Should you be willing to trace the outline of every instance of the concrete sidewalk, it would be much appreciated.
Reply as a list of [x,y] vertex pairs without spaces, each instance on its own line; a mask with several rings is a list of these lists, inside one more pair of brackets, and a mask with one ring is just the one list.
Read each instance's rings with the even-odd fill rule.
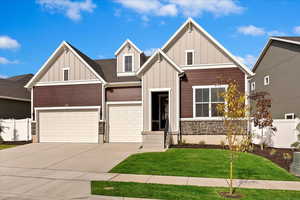
[[[212,187],[227,187],[228,185],[226,179],[214,178],[201,178],[191,177],[169,176],[145,175],[122,174],[112,173],[94,173],[74,171],[53,170],[45,169],[32,169],[16,168],[0,167],[0,175],[3,180],[11,178],[29,178],[47,180],[73,181],[76,182],[88,182],[92,180],[111,181],[129,182],[150,183],[162,184],[183,185],[203,186]],[[264,189],[287,190],[296,190],[300,191],[300,182],[292,181],[280,181],[258,180],[246,180],[234,179],[234,187],[249,188]],[[3,184],[2,180],[0,190],[6,187],[1,188]],[[5,188],[9,191],[10,191],[10,188]]]

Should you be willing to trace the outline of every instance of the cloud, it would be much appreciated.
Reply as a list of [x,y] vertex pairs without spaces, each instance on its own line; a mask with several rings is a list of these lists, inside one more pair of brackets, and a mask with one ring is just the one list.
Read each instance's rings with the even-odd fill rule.
[[294,26],[293,32],[296,34],[300,34],[300,26],[296,26],[295,28]]
[[4,79],[7,78],[8,78],[8,76],[0,74],[0,78]]
[[114,1],[120,4],[124,7],[131,9],[139,13],[144,15],[148,14],[160,16],[176,16],[178,11],[177,10],[176,6],[173,4],[164,4],[160,2],[162,1],[156,0],[116,0]]
[[238,27],[237,31],[240,33],[245,35],[258,36],[264,35],[266,33],[264,29],[262,28],[257,27],[253,25],[247,25],[249,26],[244,26]]
[[238,5],[237,5],[235,0],[168,0],[172,3],[178,6],[185,16],[188,16],[197,17],[203,14],[204,12],[211,13],[216,16],[221,16],[225,15],[241,13],[244,9],[244,8]]
[[204,12],[211,13],[216,16],[228,15],[231,14],[240,13],[245,9],[238,5],[236,0],[113,0],[123,6],[123,7],[131,9],[140,14],[146,15],[165,16],[177,16],[180,12],[185,16],[200,17]]
[[144,52],[146,56],[150,56],[154,54],[157,49],[158,48],[149,48],[151,49],[146,49]]
[[20,62],[16,60],[12,61],[4,57],[1,57],[0,55],[0,64],[17,64]]
[[65,14],[66,16],[72,20],[76,21],[80,20],[82,16],[81,17],[83,11],[87,12],[92,13],[95,8],[96,8],[96,4],[94,4],[92,0],[75,1],[69,0],[37,0],[37,3],[44,7],[46,9],[52,12],[57,12]]
[[236,56],[237,59],[249,67],[252,68],[256,62],[257,58],[257,57],[250,54],[245,55],[244,57],[238,56]]
[[21,46],[18,42],[18,41],[8,36],[0,36],[0,49],[15,49],[20,47]]
[[287,34],[281,31],[275,30],[271,30],[273,31],[268,31],[267,34],[269,36],[283,36]]

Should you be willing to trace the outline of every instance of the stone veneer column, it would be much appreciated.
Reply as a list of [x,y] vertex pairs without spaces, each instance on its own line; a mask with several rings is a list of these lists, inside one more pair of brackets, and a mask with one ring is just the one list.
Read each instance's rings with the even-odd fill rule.
[[37,123],[35,122],[31,122],[31,128],[32,142],[34,143],[38,143],[39,141],[38,136]]
[[98,136],[98,142],[99,144],[103,144],[104,142],[105,128],[105,122],[104,121],[100,121],[99,123]]

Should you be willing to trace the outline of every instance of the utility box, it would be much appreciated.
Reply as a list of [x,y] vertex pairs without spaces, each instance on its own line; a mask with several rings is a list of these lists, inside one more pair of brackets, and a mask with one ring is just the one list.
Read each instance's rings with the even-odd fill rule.
[[296,176],[300,176],[300,152],[294,152],[293,161],[290,168],[290,172]]

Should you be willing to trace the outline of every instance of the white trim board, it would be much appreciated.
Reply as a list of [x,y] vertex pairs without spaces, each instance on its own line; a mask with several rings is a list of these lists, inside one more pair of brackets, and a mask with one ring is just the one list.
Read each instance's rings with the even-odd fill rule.
[[183,65],[182,64],[181,69],[185,70],[189,70],[206,69],[214,69],[231,68],[237,68],[237,66],[231,63],[229,64],[225,63],[223,64],[206,64],[194,65],[186,66],[188,65]]
[[107,101],[106,104],[109,105],[127,105],[130,104],[128,105],[133,104],[142,104],[142,101]]
[[141,82],[139,81],[135,81],[131,82],[114,82],[108,83],[104,86],[107,87],[120,87],[135,86],[141,86]]
[[35,120],[37,120],[37,115],[38,117],[37,112],[40,111],[44,111],[61,110],[97,110],[98,112],[98,118],[99,122],[101,120],[100,115],[101,106],[67,106],[65,107],[36,107],[34,108],[35,116]]
[[37,86],[47,86],[64,85],[76,85],[81,84],[79,85],[86,84],[97,84],[97,83],[101,84],[102,82],[97,79],[93,80],[86,80],[80,81],[82,80],[74,81],[61,81],[45,82],[39,82],[34,85]]
[[201,32],[213,43],[219,48],[226,54],[236,63],[241,67],[241,69],[249,75],[254,75],[254,73],[245,65],[234,56],[225,48],[213,37],[204,29],[196,22],[191,18],[188,18],[184,24],[175,32],[167,42],[163,45],[162,50],[164,51],[171,43],[177,36],[187,25],[191,23],[192,24]]
[[82,58],[66,41],[63,41],[59,46],[51,55],[43,65],[38,71],[30,80],[24,87],[27,88],[31,88],[36,80],[38,79],[41,74],[48,66],[49,63],[50,65],[51,60],[55,58],[60,50],[65,48],[66,47],[84,64],[102,83],[106,84],[106,81],[84,60]]
[[127,39],[125,41],[119,48],[115,53],[115,55],[116,57],[123,48],[124,48],[127,43],[128,43],[137,50],[140,54],[143,53],[131,40]]

